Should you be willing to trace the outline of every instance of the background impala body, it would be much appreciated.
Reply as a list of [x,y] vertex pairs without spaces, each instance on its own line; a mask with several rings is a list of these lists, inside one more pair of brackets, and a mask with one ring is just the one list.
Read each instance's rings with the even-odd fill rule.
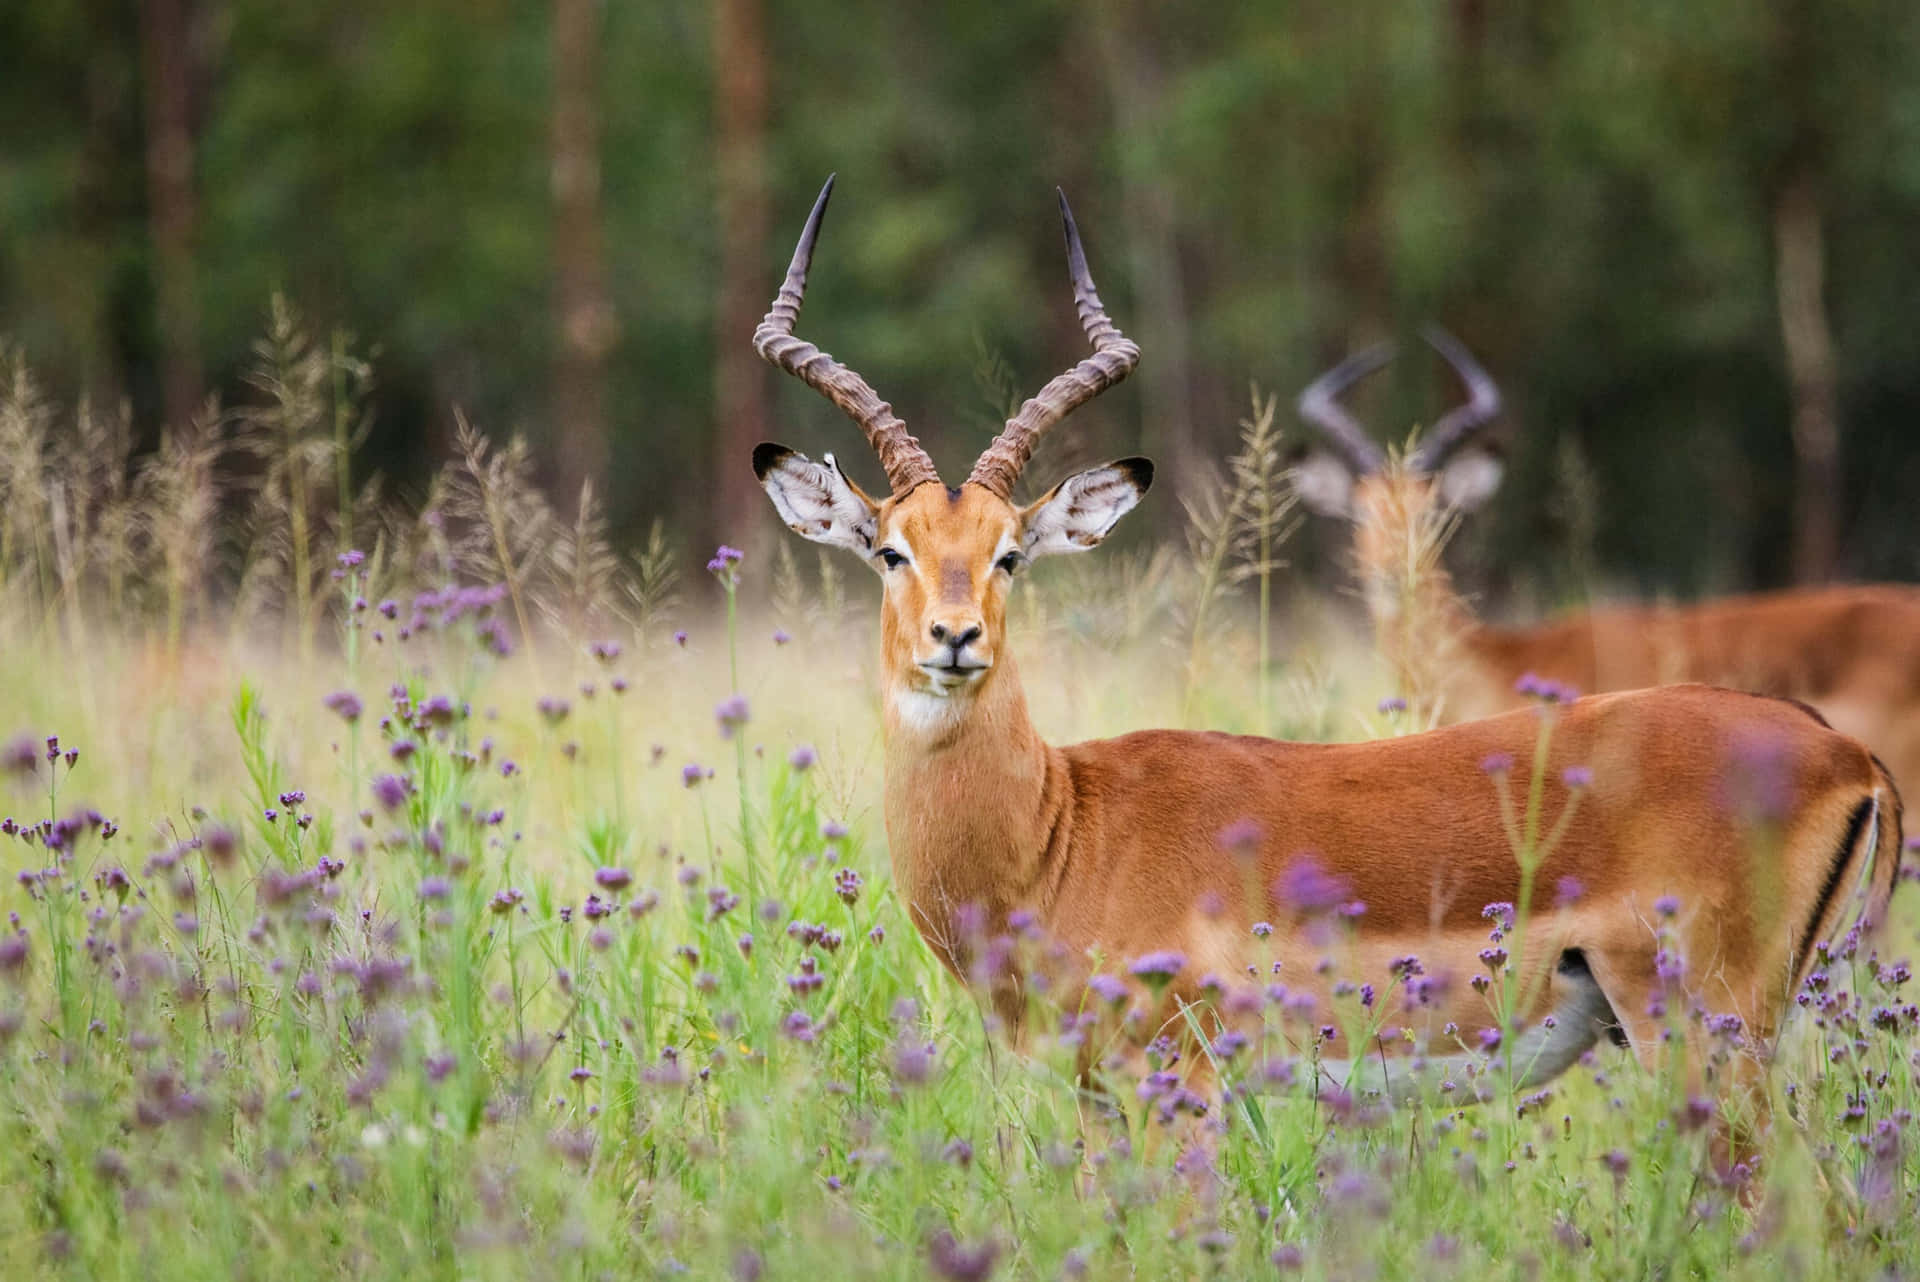
[[1459,515],[1483,503],[1497,488],[1502,471],[1498,458],[1472,439],[1498,412],[1500,400],[1492,381],[1458,342],[1439,330],[1427,337],[1464,379],[1470,399],[1445,415],[1405,456],[1388,457],[1336,400],[1343,390],[1392,358],[1387,344],[1362,351],[1316,381],[1300,396],[1299,411],[1332,448],[1310,452],[1295,469],[1297,491],[1312,510],[1353,522],[1355,567],[1379,645],[1400,689],[1429,720],[1448,724],[1512,708],[1526,700],[1515,686],[1529,673],[1585,691],[1618,691],[1681,682],[1701,682],[1797,699],[1815,706],[1834,727],[1867,743],[1902,784],[1920,788],[1920,588],[1898,585],[1829,586],[1716,598],[1690,605],[1618,605],[1573,612],[1531,627],[1482,624],[1456,591],[1438,556]]
[[[1198,1001],[1207,987],[1267,982],[1276,956],[1282,976],[1330,1012],[1332,976],[1318,973],[1328,935],[1300,927],[1312,909],[1356,902],[1340,975],[1384,983],[1394,960],[1414,953],[1437,982],[1428,1014],[1434,1035],[1449,1022],[1465,1040],[1493,1022],[1486,1002],[1469,985],[1487,941],[1486,904],[1516,901],[1521,884],[1492,772],[1535,753],[1541,713],[1526,711],[1400,740],[1346,745],[1298,744],[1204,732],[1149,731],[1058,748],[1034,728],[1004,630],[1013,577],[1031,558],[1095,547],[1151,483],[1150,465],[1128,459],[1075,475],[1023,509],[1008,494],[1040,431],[1128,371],[1138,354],[1105,317],[1062,200],[1075,297],[1095,354],[1026,404],[959,488],[945,486],[904,426],[857,375],[791,334],[831,181],[813,211],[776,305],[755,337],[761,353],[826,393],[868,431],[893,487],[876,501],[847,478],[830,455],[818,463],[774,444],[756,450],[753,464],[782,518],[803,536],[859,554],[883,577],[881,658],[886,736],[885,820],[896,880],[920,932],[954,973],[968,978],[980,947],[1024,914],[1081,979],[1149,953],[1179,952],[1170,995]],[[1564,877],[1583,891],[1528,933],[1523,969],[1541,979],[1521,1017],[1535,1031],[1512,1053],[1534,1079],[1552,1076],[1615,1024],[1644,1057],[1657,1049],[1657,931],[1663,895],[1683,905],[1672,927],[1692,962],[1686,981],[1699,1002],[1769,1037],[1812,948],[1862,907],[1878,915],[1892,886],[1901,819],[1894,792],[1865,749],[1786,701],[1696,687],[1595,698],[1555,711],[1545,798],[1551,813],[1578,800],[1578,816],[1539,875],[1543,900]],[[1001,1016],[1017,1026],[1024,1004],[1017,975],[986,975]],[[1742,781],[1755,756],[1765,758],[1768,787],[1756,810]],[[1332,1038],[1330,1058],[1369,1051]]]

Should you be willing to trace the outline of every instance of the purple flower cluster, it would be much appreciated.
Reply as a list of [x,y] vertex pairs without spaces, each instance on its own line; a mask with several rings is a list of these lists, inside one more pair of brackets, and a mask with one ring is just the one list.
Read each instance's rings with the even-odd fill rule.
[[1579,698],[1578,691],[1570,685],[1527,672],[1516,681],[1514,689],[1521,696],[1537,699],[1546,704],[1571,704]]

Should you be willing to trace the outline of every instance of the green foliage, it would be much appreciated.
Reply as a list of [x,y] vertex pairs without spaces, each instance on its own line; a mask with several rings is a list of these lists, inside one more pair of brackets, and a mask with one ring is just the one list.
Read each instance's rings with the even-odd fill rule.
[[[807,329],[870,376],[950,467],[980,445],[982,392],[999,415],[1078,352],[1049,195],[1055,183],[1071,192],[1112,314],[1145,344],[1140,389],[1107,396],[1080,426],[1113,455],[1148,444],[1180,487],[1198,483],[1191,461],[1229,453],[1237,388],[1253,377],[1285,396],[1353,340],[1438,319],[1466,337],[1508,391],[1516,475],[1487,548],[1510,578],[1552,580],[1553,475],[1564,439],[1577,441],[1606,502],[1592,548],[1602,585],[1686,592],[1782,579],[1792,511],[1788,393],[1774,282],[1773,208],[1784,182],[1804,171],[1820,195],[1844,437],[1844,570],[1862,578],[1920,575],[1905,509],[1920,477],[1911,425],[1920,402],[1920,339],[1905,317],[1920,280],[1908,243],[1920,200],[1920,24],[1900,0],[1696,4],[1310,7],[1039,3],[987,20],[975,6],[836,0],[825,9],[754,4],[767,57],[765,277],[768,294],[807,199],[830,169],[843,180],[809,295]],[[277,290],[302,301],[319,333],[350,329],[384,351],[366,462],[417,488],[461,404],[481,423],[524,424],[534,458],[553,459],[565,430],[548,419],[554,366],[550,15],[541,7],[337,3],[300,11],[243,0],[218,9],[186,5],[195,70],[194,253],[203,370],[233,401],[264,300]],[[617,547],[661,516],[686,527],[745,460],[712,457],[714,366],[718,298],[713,42],[705,9],[607,6],[598,53],[606,280],[619,334],[608,361],[614,469],[599,491]],[[88,0],[51,0],[0,17],[15,70],[0,87],[10,146],[0,185],[0,320],[64,401],[130,402],[140,451],[157,444],[159,357],[137,22]],[[1384,439],[1433,418],[1453,393],[1444,369],[1409,359],[1363,408]],[[780,388],[775,421],[798,448],[848,450],[848,426],[798,388]],[[1141,415],[1177,404],[1191,440]],[[1151,505],[1137,523],[1178,524],[1173,505]]]
[[[1454,1088],[1404,1106],[1318,1083],[1313,1032],[1279,1012],[1245,1042],[1223,1037],[1208,1005],[1187,1007],[1142,1064],[1108,1058],[1136,1041],[1123,1006],[1054,1007],[1042,942],[1006,941],[1034,981],[1026,1044],[1015,1052],[919,940],[892,884],[873,818],[879,784],[867,674],[822,661],[860,641],[822,621],[809,641],[775,647],[754,620],[725,637],[711,612],[692,621],[694,644],[599,654],[595,693],[560,703],[524,658],[500,661],[477,639],[502,603],[362,645],[356,660],[149,663],[114,645],[79,653],[46,641],[0,648],[0,674],[27,725],[59,728],[78,760],[0,778],[0,810],[30,824],[100,806],[112,823],[77,822],[56,850],[19,841],[0,897],[21,920],[0,955],[0,1183],[0,1266],[9,1276],[196,1277],[240,1271],[319,1277],[516,1277],[686,1270],[692,1276],[964,1276],[968,1252],[994,1277],[1262,1276],[1279,1267],[1313,1276],[1477,1276],[1524,1261],[1540,1277],[1859,1277],[1914,1269],[1920,1174],[1906,1119],[1920,1095],[1903,974],[1845,943],[1830,951],[1775,1059],[1775,1123],[1760,1149],[1765,1195],[1750,1207],[1714,1177],[1699,1109],[1679,1072],[1649,1072],[1611,1048],[1542,1092],[1516,1093],[1509,1074],[1454,1064]],[[1051,629],[1018,640],[1036,694],[1083,679],[1104,696],[1063,714],[1067,733],[1126,729],[1180,679],[1150,654],[1115,659]],[[1522,867],[1537,867],[1578,813],[1541,807],[1538,763],[1498,780]],[[1331,1012],[1353,1037],[1410,1018],[1413,976],[1403,972]],[[1230,1087],[1202,1117],[1160,1077],[1182,1042]],[[734,688],[733,649],[754,711],[723,744],[709,708]],[[1493,934],[1513,948],[1551,908],[1538,889]],[[1209,703],[1244,705],[1254,681],[1215,669]],[[1902,901],[1883,948],[1904,952],[1914,939],[1912,904]],[[754,853],[714,818],[749,812]],[[732,747],[739,755],[718,778],[698,763]],[[335,682],[367,702],[344,721]],[[1495,968],[1495,1001],[1527,980]],[[1084,1063],[1108,1064],[1092,1092],[1076,1080]],[[1336,932],[1329,964],[1361,964]],[[1108,585],[1132,593],[1142,571],[1129,567]],[[372,760],[342,766],[365,731]],[[653,737],[650,765],[627,751]]]

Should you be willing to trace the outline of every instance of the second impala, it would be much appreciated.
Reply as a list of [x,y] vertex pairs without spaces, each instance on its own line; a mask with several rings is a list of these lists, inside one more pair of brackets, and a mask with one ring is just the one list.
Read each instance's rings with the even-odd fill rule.
[[1299,397],[1299,411],[1329,447],[1310,451],[1295,470],[1296,489],[1311,510],[1352,522],[1354,563],[1380,650],[1423,722],[1453,722],[1511,708],[1522,699],[1515,686],[1529,673],[1591,691],[1635,689],[1675,682],[1700,681],[1806,701],[1837,727],[1869,744],[1904,788],[1920,787],[1920,588],[1896,584],[1833,585],[1724,597],[1686,605],[1614,605],[1579,611],[1533,626],[1495,626],[1476,619],[1437,559],[1457,517],[1489,499],[1504,472],[1498,456],[1474,440],[1500,410],[1498,388],[1461,343],[1441,330],[1426,336],[1462,379],[1469,400],[1445,413],[1404,457],[1388,458],[1338,401],[1345,389],[1393,358],[1391,344],[1363,349],[1314,381]]

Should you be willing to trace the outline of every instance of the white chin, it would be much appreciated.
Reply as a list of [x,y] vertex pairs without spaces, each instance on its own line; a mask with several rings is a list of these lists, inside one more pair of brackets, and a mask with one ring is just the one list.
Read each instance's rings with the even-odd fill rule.
[[940,671],[927,671],[931,683],[929,692],[939,697],[944,697],[974,684],[988,669],[978,668],[959,673]]

